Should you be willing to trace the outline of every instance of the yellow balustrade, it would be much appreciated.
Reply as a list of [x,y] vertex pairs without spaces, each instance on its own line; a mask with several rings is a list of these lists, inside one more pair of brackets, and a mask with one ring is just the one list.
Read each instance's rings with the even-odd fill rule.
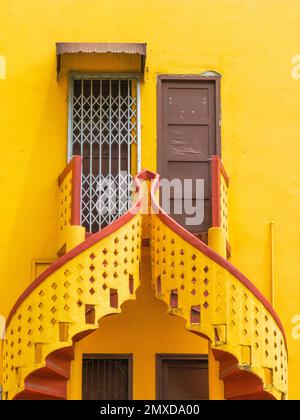
[[228,196],[229,178],[226,172],[221,160],[219,156],[212,156],[212,206],[213,210],[212,219],[212,227],[222,227],[224,230],[226,235],[227,245],[229,240],[228,217]]
[[72,211],[72,171],[70,171],[62,181],[59,190],[59,215],[60,227],[60,231],[64,231],[67,226],[71,225]]
[[[126,300],[135,298],[135,291],[139,284],[139,273],[141,242],[141,217],[139,212],[128,222],[107,236],[94,243],[95,238],[91,237],[86,244],[87,248],[81,252],[76,248],[72,251],[75,255],[71,258],[67,253],[63,258],[67,257],[67,261],[50,274],[44,273],[42,282],[31,290],[14,313],[9,323],[7,331],[7,338],[4,344],[4,395],[6,399],[11,399],[24,390],[24,379],[31,373],[45,366],[46,357],[54,351],[73,345],[72,339],[84,331],[98,328],[98,322],[102,317],[112,313],[120,313],[120,305]],[[88,246],[90,240],[93,244]]]
[[59,189],[59,220],[60,236],[59,249],[61,249],[65,246],[67,238],[67,227],[80,225],[81,187],[81,156],[74,156],[61,174],[58,179]]
[[[212,260],[209,252],[203,252],[189,242],[187,237],[177,233],[172,229],[157,215],[153,215],[151,232],[152,270],[152,279],[157,298],[163,300],[169,307],[169,313],[177,315],[187,320],[186,328],[208,338],[212,343],[212,348],[231,354],[237,359],[240,369],[252,372],[261,378],[266,391],[271,393],[276,398],[280,399],[287,393],[287,353],[285,343],[285,339],[277,321],[263,303],[255,294],[251,285],[242,282],[238,275],[231,272],[221,264],[226,260],[221,258],[219,262]],[[211,250],[203,244],[203,249]]]
[[98,328],[98,321],[106,315],[120,312],[120,305],[127,300],[135,298],[135,292],[139,284],[142,239],[150,238],[152,265],[152,281],[156,296],[167,304],[169,313],[185,318],[187,329],[210,340],[212,350],[231,356],[236,360],[239,371],[249,373],[261,381],[263,392],[277,399],[285,398],[287,390],[287,352],[283,329],[277,316],[266,300],[244,276],[225,259],[226,237],[224,226],[212,228],[209,233],[209,242],[212,248],[208,247],[180,226],[158,207],[156,193],[158,177],[144,170],[138,177],[137,199],[133,211],[127,213],[111,225],[82,242],[58,260],[29,287],[17,302],[10,315],[4,343],[4,398],[13,399],[28,389],[27,378],[47,366],[47,358],[59,350],[72,347],[74,342],[83,334]]

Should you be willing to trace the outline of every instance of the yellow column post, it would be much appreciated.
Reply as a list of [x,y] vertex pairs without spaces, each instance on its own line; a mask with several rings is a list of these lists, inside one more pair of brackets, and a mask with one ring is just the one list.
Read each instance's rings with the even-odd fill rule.
[[81,226],[80,226],[71,225],[66,227],[66,252],[70,251],[72,249],[81,243],[85,240],[85,228]]
[[[224,386],[223,381],[219,379],[219,362],[215,358],[213,352],[211,348],[211,343],[209,343],[208,359],[209,369],[209,396],[210,400],[224,400]],[[224,229],[219,227],[211,227],[208,232],[208,244],[210,248],[211,248],[223,257],[226,258],[226,234]]]
[[211,248],[223,257],[226,258],[226,234],[224,229],[220,227],[213,227],[209,229],[208,234],[208,246]]

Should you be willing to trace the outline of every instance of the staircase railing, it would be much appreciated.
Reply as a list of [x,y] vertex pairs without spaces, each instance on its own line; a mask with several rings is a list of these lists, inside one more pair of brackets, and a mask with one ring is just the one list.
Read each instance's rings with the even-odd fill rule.
[[[237,362],[238,371],[246,371],[254,374],[261,380],[261,386],[257,386],[263,396],[265,392],[275,398],[281,399],[287,393],[287,354],[285,333],[279,318],[272,307],[266,299],[256,288],[239,270],[177,223],[160,208],[154,192],[158,189],[159,180],[158,175],[152,186],[152,205],[155,214],[152,215],[151,238],[152,262],[152,281],[158,298],[163,300],[168,305],[170,313],[183,317],[187,322],[186,326],[189,330],[206,337],[211,341],[213,349],[222,353],[232,355]],[[239,391],[243,388],[242,382],[235,381]]]

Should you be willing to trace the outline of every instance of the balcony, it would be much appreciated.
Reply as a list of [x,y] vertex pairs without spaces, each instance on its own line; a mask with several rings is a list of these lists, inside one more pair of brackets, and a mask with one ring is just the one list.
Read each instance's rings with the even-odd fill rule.
[[213,178],[213,225],[208,234],[208,246],[191,234],[177,223],[159,207],[157,197],[159,175],[143,170],[136,178],[136,192],[133,207],[121,217],[102,230],[86,238],[85,231],[80,225],[80,158],[75,157],[59,179],[60,257],[25,290],[12,309],[7,321],[7,332],[4,344],[4,399],[67,399],[67,383],[70,378],[70,364],[74,357],[74,343],[96,330],[100,319],[111,314],[120,313],[122,303],[135,298],[135,293],[139,285],[140,265],[144,263],[141,254],[142,246],[150,246],[152,263],[152,285],[157,298],[166,303],[169,313],[184,318],[188,330],[208,339],[220,367],[219,376],[224,382],[224,395],[226,399],[285,399],[287,394],[287,351],[285,334],[280,320],[269,303],[246,277],[225,259],[228,248],[227,198],[228,179],[219,159],[214,158],[212,162]]

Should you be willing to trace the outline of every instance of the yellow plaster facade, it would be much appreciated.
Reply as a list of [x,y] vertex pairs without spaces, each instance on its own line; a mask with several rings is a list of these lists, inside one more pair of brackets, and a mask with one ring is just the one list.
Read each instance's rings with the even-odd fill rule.
[[[175,0],[154,0],[150,2],[135,0],[130,3],[120,0],[109,3],[102,1],[64,0],[59,2],[31,0],[20,2],[2,0],[0,19],[0,54],[6,59],[1,61],[1,76],[5,75],[4,64],[6,60],[6,78],[0,77],[0,134],[2,146],[0,158],[1,230],[0,257],[0,313],[6,316],[20,294],[32,280],[32,260],[55,260],[59,236],[57,176],[66,165],[67,151],[68,91],[67,67],[73,66],[82,71],[134,71],[137,64],[134,59],[121,60],[117,57],[99,58],[90,56],[87,61],[63,61],[61,79],[56,80],[55,43],[59,41],[106,42],[147,42],[147,57],[144,81],[141,85],[142,167],[156,171],[156,80],[158,74],[199,74],[209,69],[221,74],[221,102],[222,114],[221,129],[222,159],[230,176],[229,221],[232,251],[231,262],[250,278],[269,300],[272,295],[272,283],[275,307],[285,327],[289,351],[289,398],[300,399],[299,375],[300,365],[298,358],[300,342],[294,334],[292,321],[300,312],[299,260],[300,234],[297,222],[300,208],[299,123],[300,81],[293,76],[293,57],[299,55],[300,17],[300,1],[254,0],[247,2],[240,0],[191,0],[183,2]],[[140,354],[141,342],[133,342],[134,332],[146,328],[139,317],[132,331],[131,311],[138,311],[143,299],[151,300],[150,294],[140,288],[140,301],[124,304],[124,314],[101,321],[103,328],[80,343],[79,352],[115,352],[118,345],[127,352]],[[152,322],[147,325],[148,337],[153,337],[152,347],[148,346],[149,374],[149,383],[144,395],[138,391],[143,378],[136,376],[134,384],[135,398],[154,397],[153,356],[165,325],[170,335],[174,324],[181,331],[159,348],[159,352],[176,352],[195,353],[195,345],[199,342],[199,352],[207,348],[201,339],[181,329],[183,320],[163,318],[164,304],[153,302],[151,309]],[[121,329],[127,318],[124,340],[115,342],[112,337],[103,345],[102,338],[112,330]],[[274,243],[271,247],[270,224],[274,221]],[[160,313],[160,332],[155,328]],[[134,344],[131,351],[128,346],[129,336]],[[272,260],[274,264],[274,277],[272,281]],[[74,385],[72,392],[79,395]]]

